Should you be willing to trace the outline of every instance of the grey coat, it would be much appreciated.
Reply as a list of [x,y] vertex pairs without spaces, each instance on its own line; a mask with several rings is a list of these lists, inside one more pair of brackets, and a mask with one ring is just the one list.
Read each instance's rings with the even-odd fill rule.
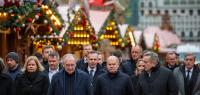
[[[174,72],[173,72],[175,76],[176,81],[178,85],[179,91],[178,95],[185,95],[184,79],[184,77],[183,73],[180,68],[183,68],[181,67],[177,67],[179,68],[175,68]],[[194,86],[194,88],[192,92],[192,95],[200,95],[200,73],[198,69],[197,72],[198,70],[197,74],[198,72],[197,76],[198,74],[196,82]]]

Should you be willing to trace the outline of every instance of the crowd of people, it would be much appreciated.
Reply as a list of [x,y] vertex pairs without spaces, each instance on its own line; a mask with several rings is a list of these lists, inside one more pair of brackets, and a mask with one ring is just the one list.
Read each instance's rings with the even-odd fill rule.
[[157,53],[150,51],[144,50],[138,45],[131,47],[130,58],[131,59],[125,60],[122,59],[119,52],[112,53],[108,58],[104,58],[104,55],[100,52],[93,50],[92,46],[89,44],[83,46],[83,58],[79,59],[73,54],[65,54],[64,56],[60,57],[59,53],[51,46],[48,45],[43,48],[42,54],[38,53],[35,53],[27,58],[24,64],[20,63],[20,59],[19,55],[15,52],[9,52],[5,58],[5,62],[1,57],[0,60],[0,94],[3,95],[200,95],[200,67],[195,64],[195,60],[196,56],[190,52],[186,54],[183,62],[179,62],[178,55],[176,52],[167,52],[164,65],[160,63],[159,56]]

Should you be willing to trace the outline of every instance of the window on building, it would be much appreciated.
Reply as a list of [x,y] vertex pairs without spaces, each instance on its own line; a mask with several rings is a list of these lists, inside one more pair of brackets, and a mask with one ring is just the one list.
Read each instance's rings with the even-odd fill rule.
[[170,4],[170,0],[165,0],[164,3],[164,4],[169,5]]
[[160,10],[157,10],[157,14],[160,14]]
[[193,37],[193,32],[191,31],[189,35],[191,37]]
[[198,11],[198,15],[200,16],[200,8]]
[[177,11],[175,10],[173,10],[173,14],[176,14]]
[[184,8],[183,10],[182,8],[181,13],[184,14],[185,12]]
[[141,8],[144,8],[144,2],[141,2]]
[[[178,4],[178,0],[172,0],[172,4],[174,4],[174,5]],[[169,0],[169,1],[170,1],[171,0]]]
[[188,0],[188,3],[191,4],[195,4],[195,0]]
[[151,15],[152,14],[152,10],[149,10],[149,14]]
[[183,37],[185,37],[185,32],[183,30],[181,33],[182,38]]
[[187,2],[187,0],[180,0],[180,4],[186,4]]
[[197,0],[197,4],[200,4],[200,0]]
[[143,17],[144,13],[144,10],[141,10],[141,14]]
[[193,10],[189,10],[189,13],[192,17],[193,14]]
[[200,30],[198,33],[198,37],[200,37]]
[[152,2],[149,2],[149,7],[152,8]]
[[167,10],[165,10],[165,14],[168,14],[170,12]]

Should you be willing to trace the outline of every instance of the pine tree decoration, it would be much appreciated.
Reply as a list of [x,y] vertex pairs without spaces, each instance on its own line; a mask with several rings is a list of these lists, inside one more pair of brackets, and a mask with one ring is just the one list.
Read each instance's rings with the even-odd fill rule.
[[99,37],[100,41],[104,39],[108,39],[110,41],[110,45],[114,46],[118,48],[118,47],[121,48],[119,47],[124,47],[122,38],[117,24],[115,20],[113,18],[112,20],[108,20],[105,27],[103,29],[100,33],[100,35],[99,33],[100,39]]
[[154,37],[153,48],[153,49],[155,52],[159,52],[160,48],[160,44],[158,34],[157,36],[157,32]]
[[70,24],[67,34],[68,38],[68,45],[81,45],[92,44],[96,44],[96,40],[97,40],[95,32],[93,27],[92,27],[90,22],[89,21],[89,20],[84,12],[80,9],[75,13],[75,16],[71,23]]

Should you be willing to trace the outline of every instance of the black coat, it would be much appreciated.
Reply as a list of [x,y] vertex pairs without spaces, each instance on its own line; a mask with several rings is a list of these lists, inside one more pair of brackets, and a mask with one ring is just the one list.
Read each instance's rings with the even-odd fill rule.
[[173,72],[168,69],[164,67],[162,67],[158,64],[152,71],[151,74],[150,74],[146,72],[142,72],[142,73],[139,78],[138,82],[137,91],[138,95],[178,95],[178,90],[176,82],[174,77]]
[[134,90],[132,85],[131,80],[129,76],[119,71],[118,70],[117,74],[113,75],[109,73],[107,73],[100,75],[97,79],[97,80],[94,90],[94,95],[134,95],[134,91],[132,90]]
[[[90,79],[88,75],[89,74],[87,74],[84,72],[78,69],[76,69],[75,72],[75,78],[73,91],[75,92],[72,92],[76,94],[74,95],[91,95],[91,90]],[[50,87],[49,88],[48,95],[66,95],[67,92],[65,92],[66,90],[64,89],[67,89],[65,85],[66,81],[65,80],[65,75],[66,71],[64,69],[60,71],[53,76]]]
[[130,76],[134,75],[135,73],[136,66],[136,62],[133,60],[126,60],[128,61],[123,61],[125,62],[121,64],[121,68],[120,68],[122,72],[128,74]]
[[0,73],[0,94],[3,95],[14,95],[14,87],[12,78],[8,75],[3,73]]
[[[91,81],[92,84],[95,85],[97,77],[102,74],[105,73],[106,73],[106,71],[101,65],[97,65],[97,68],[95,73]],[[84,67],[80,69],[83,71],[87,73],[88,74],[89,74],[88,67],[88,63],[85,63]]]
[[84,68],[86,61],[85,63],[84,58],[81,58],[78,62],[77,60],[76,67],[76,68],[80,69]]
[[44,75],[40,72],[39,72],[35,74],[34,73],[33,79],[30,79],[28,74],[27,73],[21,74],[18,75],[16,79],[16,95],[47,95],[49,83],[49,81],[48,77]]

